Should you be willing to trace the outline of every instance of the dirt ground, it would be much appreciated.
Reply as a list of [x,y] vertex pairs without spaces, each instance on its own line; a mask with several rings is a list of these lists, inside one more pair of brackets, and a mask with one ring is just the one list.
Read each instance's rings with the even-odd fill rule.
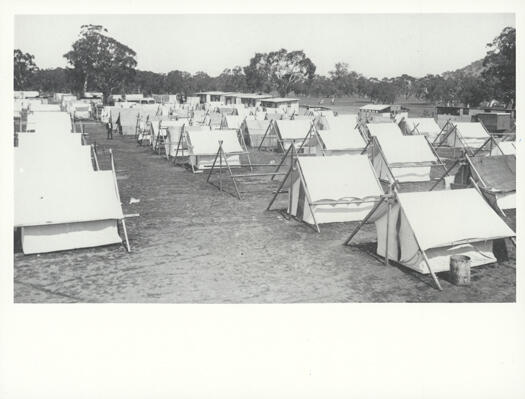
[[[94,122],[84,126],[91,142],[97,143],[102,169],[109,168],[107,149],[113,148],[124,213],[140,213],[140,217],[128,219],[127,225],[132,251],[128,253],[119,245],[38,255],[15,254],[14,271],[14,301],[20,303],[92,302],[161,303],[311,303],[364,302],[515,302],[516,279],[514,250],[507,245],[511,253],[510,261],[472,269],[471,287],[457,287],[448,282],[447,272],[438,275],[443,288],[441,292],[433,287],[431,278],[398,265],[386,266],[373,256],[375,243],[375,227],[367,224],[357,237],[357,246],[347,248],[342,244],[356,224],[352,223],[338,223],[322,225],[319,235],[306,225],[292,220],[288,221],[277,211],[265,211],[276,185],[259,184],[246,186],[252,191],[241,201],[207,183],[205,174],[193,174],[183,167],[171,165],[166,159],[153,153],[150,148],[138,147],[133,137],[115,136],[114,140],[106,140],[104,126]],[[279,161],[280,155],[274,153],[252,154],[256,162]],[[132,197],[141,201],[134,204],[129,203]],[[285,195],[278,205],[285,206]]]

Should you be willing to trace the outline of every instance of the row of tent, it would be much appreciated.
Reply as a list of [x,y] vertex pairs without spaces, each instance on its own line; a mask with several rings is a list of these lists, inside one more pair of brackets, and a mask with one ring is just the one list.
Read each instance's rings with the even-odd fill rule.
[[14,149],[14,191],[15,199],[14,228],[19,229],[22,250],[24,254],[41,253],[122,243],[117,222],[121,222],[128,250],[129,246],[113,161],[111,157],[112,170],[100,170],[97,156],[93,146],[84,144],[83,135],[79,133],[74,133],[71,118],[68,113],[57,110],[53,112],[43,112],[35,111],[27,113],[26,130],[17,133],[17,145]]
[[[222,115],[221,123],[213,124],[201,117],[169,119],[156,116],[147,119],[137,136],[142,144],[147,143],[156,152],[175,159],[184,155],[193,171],[209,170],[208,181],[216,169],[226,168],[237,190],[239,174],[231,170],[244,166],[239,155],[251,153],[248,148],[280,151],[284,155],[278,168],[267,174],[275,177],[280,167],[288,160],[288,169],[269,205],[270,210],[280,194],[286,193],[288,198],[287,214],[314,227],[319,232],[319,224],[337,222],[359,222],[358,229],[365,222],[375,222],[378,241],[377,254],[422,273],[429,273],[440,288],[435,273],[448,270],[450,256],[461,254],[470,256],[472,267],[495,262],[492,246],[494,240],[515,237],[514,233],[503,220],[504,209],[515,209],[515,154],[509,154],[511,142],[496,141],[480,123],[451,122],[440,128],[432,118],[409,118],[405,116],[398,120],[363,124],[356,115],[311,114],[306,112],[300,118],[259,120],[250,115]],[[445,163],[454,160],[442,159],[436,150],[440,147],[461,148],[461,154],[457,159],[461,167],[449,186],[454,189],[434,190],[435,185],[423,192],[400,192],[401,184],[413,182],[439,182],[450,172]],[[490,152],[484,149],[490,143]]]

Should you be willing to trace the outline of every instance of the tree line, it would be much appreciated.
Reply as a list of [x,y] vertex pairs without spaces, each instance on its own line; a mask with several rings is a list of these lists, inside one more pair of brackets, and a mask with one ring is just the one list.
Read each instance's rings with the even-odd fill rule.
[[353,71],[347,63],[338,62],[327,76],[316,74],[316,66],[303,50],[289,51],[282,49],[267,53],[255,53],[248,65],[228,68],[216,77],[201,71],[191,74],[185,71],[175,70],[165,73],[136,70],[136,53],[130,48],[111,37],[102,25],[83,25],[78,38],[64,56],[69,64],[66,68],[39,69],[35,63],[33,56],[18,49],[14,50],[14,90],[38,90],[45,93],[70,92],[81,95],[86,91],[101,91],[106,99],[111,94],[134,93],[182,94],[186,95],[205,90],[272,93],[282,96],[290,95],[323,97],[358,96],[373,102],[392,103],[412,97],[434,103],[468,104],[474,107],[484,102],[496,100],[508,106],[515,106],[515,29],[507,26],[487,47],[485,58],[475,63],[475,68],[416,78],[405,74],[392,78],[367,77],[360,73]]

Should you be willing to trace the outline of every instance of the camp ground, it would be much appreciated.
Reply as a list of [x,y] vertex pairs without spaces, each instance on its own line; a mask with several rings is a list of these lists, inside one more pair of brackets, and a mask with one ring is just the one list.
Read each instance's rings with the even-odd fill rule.
[[274,148],[286,151],[292,144],[296,146],[300,145],[305,139],[305,138],[309,133],[313,126],[312,122],[307,120],[272,120],[259,146],[259,149],[263,148],[264,143],[267,137],[275,137],[278,148]]
[[473,152],[483,146],[491,136],[480,122],[461,122],[449,121],[444,127],[441,133],[434,139],[433,146],[436,148],[443,147],[447,147],[453,150],[453,157],[460,155],[464,152],[468,152],[471,156]]
[[319,224],[337,222],[359,221],[366,216],[383,193],[381,186],[367,156],[358,154],[319,157],[296,157],[280,186],[266,209],[271,210],[279,194],[288,193],[288,201],[287,214],[314,227],[315,231],[320,231]]
[[397,182],[401,183],[406,182],[421,182],[430,181],[435,173],[431,173],[437,168],[441,168],[443,172],[447,169],[428,141],[426,137],[422,135],[410,136],[399,136],[385,135],[383,136],[373,136],[372,142],[368,149],[370,153],[373,164],[377,174],[381,180],[392,183]]
[[401,119],[401,120],[398,124],[401,129],[405,135],[426,135],[432,143],[442,130],[433,118],[410,118],[406,117]]
[[493,252],[493,240],[515,237],[515,234],[484,200],[477,190],[469,188],[465,189],[404,193],[397,193],[396,189],[383,197],[357,227],[353,231],[344,244],[349,244],[364,224],[369,221],[375,223],[377,238],[377,254],[385,259],[387,265],[390,260],[424,274],[431,274],[436,286],[441,290],[441,286],[435,274],[449,270],[451,255],[469,256],[472,268],[498,261]]
[[403,135],[401,130],[395,123],[389,122],[383,123],[370,123],[366,124],[366,128],[368,132],[370,141],[374,137],[380,137],[378,138],[387,137],[402,137]]

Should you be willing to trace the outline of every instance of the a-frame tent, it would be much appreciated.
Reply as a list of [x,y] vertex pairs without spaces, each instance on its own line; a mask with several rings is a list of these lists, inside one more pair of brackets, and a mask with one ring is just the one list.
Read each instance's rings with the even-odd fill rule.
[[221,128],[228,129],[241,129],[241,127],[245,118],[244,116],[234,115],[224,115],[224,117],[222,123]]
[[398,125],[401,129],[405,135],[423,135],[427,136],[430,142],[433,142],[437,136],[441,133],[442,129],[433,118],[413,118],[403,117]]
[[486,199],[489,204],[500,213],[504,215],[504,210],[516,208],[516,155],[473,156],[465,155],[465,159],[455,176],[454,182],[456,186],[468,186],[475,185]]
[[262,143],[262,139],[264,138],[265,134],[269,127],[270,121],[266,120],[262,120],[252,119],[246,118],[241,128],[242,133],[247,144],[249,146],[253,148],[258,148],[271,149],[277,147],[277,137],[266,137],[265,141],[266,142]]
[[[183,136],[185,127],[189,121],[186,119],[180,119],[182,120],[172,121],[168,127],[167,125],[167,134],[165,140],[165,149],[164,149],[166,157],[168,160],[172,157],[176,156],[179,143]],[[182,157],[184,154],[184,150],[188,150],[183,145],[180,149]]]
[[[96,153],[91,154],[91,146],[83,146],[78,139],[79,135],[68,132],[43,133],[37,124],[34,133],[24,134],[15,151],[15,177],[14,181],[15,203],[14,227],[21,230],[22,251],[26,254],[49,252],[113,244],[122,242],[118,233],[118,221],[121,221],[129,250],[124,216],[122,212],[112,152],[110,151],[112,169],[108,171],[99,171]],[[91,158],[93,154],[94,165]]]
[[259,146],[259,150],[263,146],[264,142],[267,137],[276,137],[278,146],[278,148],[284,152],[293,144],[297,147],[305,140],[305,138],[310,132],[313,126],[312,122],[308,120],[272,120]]
[[436,148],[443,147],[448,147],[454,150],[459,149],[459,155],[461,156],[463,152],[465,152],[471,155],[478,149],[484,145],[491,136],[481,122],[464,122],[448,121],[441,133],[434,139],[433,146]]
[[[187,119],[184,125],[179,132],[176,128],[174,137],[169,140],[171,141],[170,146],[178,139],[176,143],[176,147],[174,152],[170,147],[170,153],[169,158],[173,158],[173,163],[180,166],[185,165],[191,165],[189,155],[189,132],[195,132],[204,131],[209,132],[211,131],[211,127],[207,125],[190,125]],[[191,169],[195,172],[194,168]]]
[[377,234],[377,254],[385,258],[386,263],[391,260],[423,274],[431,274],[438,288],[442,289],[434,273],[449,271],[450,255],[464,255],[470,258],[471,266],[476,267],[498,261],[493,252],[493,241],[497,239],[512,238],[516,235],[485,201],[475,189],[466,189],[403,193],[394,192],[378,204],[354,230],[345,243],[347,246],[365,222],[375,222]]
[[[271,210],[278,195],[287,192],[288,196],[288,204],[287,213],[291,216],[312,226],[319,232],[319,224],[323,223],[357,221],[361,220],[367,215],[383,193],[381,186],[367,156],[358,154],[351,155],[347,154],[321,157],[295,157],[288,172],[268,206],[267,210]],[[287,187],[286,191],[282,190]]]
[[246,149],[242,147],[238,137],[238,132],[235,130],[224,130],[191,130],[187,131],[188,148],[189,162],[194,172],[198,172],[204,169],[208,169],[212,166],[219,149],[220,143],[222,143],[222,149],[225,156],[225,161],[231,166],[240,166],[240,155],[247,153]]
[[368,139],[370,140],[374,137],[382,138],[383,137],[402,137],[403,135],[402,131],[395,123],[391,122],[387,122],[383,123],[366,123],[366,129],[368,133]]
[[410,136],[399,136],[385,135],[383,136],[374,136],[372,140],[372,144],[369,148],[373,164],[377,174],[380,180],[392,183],[396,181],[401,183],[406,182],[422,182],[432,180],[433,168],[439,168],[446,172],[446,168],[428,141],[426,137],[422,135]]

